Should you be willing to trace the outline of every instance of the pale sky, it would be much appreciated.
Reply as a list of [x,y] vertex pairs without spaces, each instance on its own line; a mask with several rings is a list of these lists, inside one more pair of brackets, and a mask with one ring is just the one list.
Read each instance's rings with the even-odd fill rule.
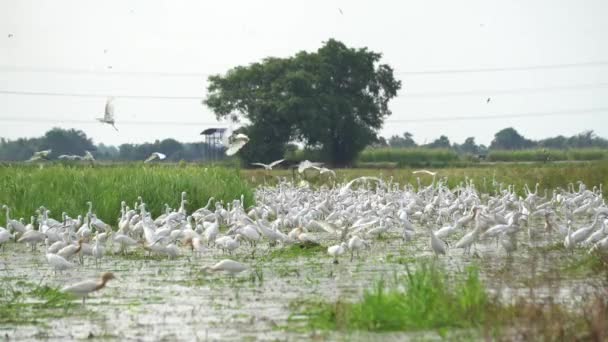
[[[80,128],[97,143],[115,144],[144,142],[171,137],[183,141],[199,141],[202,129],[217,125],[214,114],[200,103],[205,95],[206,75],[224,72],[237,65],[245,65],[268,56],[287,57],[301,50],[314,51],[330,38],[335,38],[352,47],[366,47],[383,54],[383,61],[394,68],[404,87],[390,105],[392,112],[380,134],[386,136],[410,131],[418,143],[430,142],[442,134],[459,143],[469,136],[475,136],[478,143],[488,144],[496,131],[511,125],[526,137],[536,139],[560,134],[571,135],[590,129],[602,136],[608,136],[608,1],[521,0],[517,1],[480,0],[352,1],[127,1],[61,1],[0,0],[0,136],[8,138],[39,136],[52,127]],[[105,98],[114,95],[118,133],[109,126],[95,122],[95,118],[102,116]],[[21,95],[6,92],[30,92],[100,95],[92,97]],[[491,115],[504,116],[499,119],[485,120],[465,118]],[[445,117],[460,118],[452,121],[440,120]]]

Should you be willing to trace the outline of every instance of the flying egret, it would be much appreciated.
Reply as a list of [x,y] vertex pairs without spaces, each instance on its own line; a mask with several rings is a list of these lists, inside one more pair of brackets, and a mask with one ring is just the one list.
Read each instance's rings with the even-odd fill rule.
[[82,160],[83,158],[83,157],[76,155],[66,155],[64,154],[57,157],[59,158],[57,159],[62,160]]
[[158,152],[154,152],[143,162],[146,163],[150,162],[156,159],[160,160],[164,160],[166,157],[166,155],[162,153]]
[[86,297],[91,293],[100,290],[104,288],[109,280],[116,279],[112,272],[104,272],[99,280],[87,280],[77,283],[73,285],[64,287],[61,292],[66,292],[78,297],[82,297],[82,303],[84,306]]
[[227,156],[231,156],[235,154],[244,146],[250,141],[249,137],[244,134],[240,133],[230,139],[228,145],[226,145],[227,149],[225,153],[226,153]]
[[317,162],[311,162],[308,160],[303,160],[298,166],[298,173],[303,173],[306,169],[315,167],[319,167],[323,165],[323,163]]
[[82,158],[81,156],[81,160],[91,161],[95,161],[95,159],[93,155],[89,151],[85,151],[85,154]]
[[285,159],[281,159],[279,160],[273,161],[273,162],[269,164],[259,163],[252,163],[251,165],[261,166],[262,167],[266,170],[270,171],[275,166],[283,162],[284,160]]
[[318,170],[321,175],[328,173],[335,178],[336,176],[336,175],[335,171],[332,170],[324,167],[312,166],[310,166],[314,169]]
[[46,150],[35,152],[29,160],[26,161],[29,162],[40,160],[48,160],[48,155],[53,151],[50,149],[48,150]]
[[437,173],[436,172],[432,172],[428,170],[423,169],[421,170],[417,170],[412,172],[412,174],[418,174],[422,173],[430,175],[434,177]]
[[104,117],[102,118],[97,118],[98,122],[105,123],[111,125],[118,133],[118,130],[115,125],[114,112],[114,107],[113,100],[115,100],[111,97],[107,99],[105,107]]

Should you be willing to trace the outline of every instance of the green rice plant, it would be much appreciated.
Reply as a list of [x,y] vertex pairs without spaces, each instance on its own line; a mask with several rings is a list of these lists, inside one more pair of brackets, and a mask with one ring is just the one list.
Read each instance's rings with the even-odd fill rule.
[[74,298],[70,295],[62,292],[57,288],[50,287],[45,285],[38,285],[23,281],[13,282],[7,279],[2,279],[0,282],[0,324],[26,324],[37,323],[41,320],[66,317],[68,315],[73,315],[80,311],[80,305],[73,301]]
[[[188,165],[180,167],[170,166],[153,166],[138,164],[125,164],[100,167],[82,166],[47,165],[43,167],[22,165],[18,166],[0,167],[0,203],[9,205],[13,218],[25,217],[28,222],[30,215],[34,215],[36,209],[43,205],[51,211],[51,216],[59,219],[62,212],[66,212],[72,217],[86,213],[87,208],[86,201],[92,201],[94,211],[101,220],[114,226],[120,214],[120,204],[123,200],[132,207],[140,195],[153,215],[160,215],[164,208],[166,202],[173,208],[180,206],[180,195],[182,191],[187,192],[187,209],[191,211],[206,205],[210,197],[226,202],[238,199],[243,194],[246,206],[253,204],[253,192],[250,186],[241,178],[238,170],[216,167],[206,168]],[[4,210],[0,214],[0,222],[4,223]]]
[[363,151],[358,158],[358,162],[363,163],[370,163],[393,162],[400,166],[427,167],[425,166],[443,167],[459,160],[459,156],[453,150],[447,149],[410,148],[371,148]]
[[568,150],[568,159],[577,161],[592,160],[608,160],[608,149],[588,148],[590,149],[574,149]]
[[404,276],[396,277],[394,284],[383,280],[378,281],[372,289],[365,291],[361,300],[354,302],[339,300],[334,303],[319,302],[315,303],[296,303],[293,308],[303,310],[300,314],[308,316],[308,323],[312,329],[387,331],[405,331],[450,328],[466,328],[480,326],[485,320],[490,304],[485,288],[479,277],[478,270],[473,267],[469,268],[459,277],[449,278],[445,270],[432,263],[420,263],[415,270],[408,269]]
[[572,149],[566,150],[544,149],[512,150],[491,150],[487,157],[488,161],[499,162],[541,162],[564,161],[568,160],[573,161],[580,161],[603,160],[608,159],[608,150],[602,149],[588,148],[590,149]]

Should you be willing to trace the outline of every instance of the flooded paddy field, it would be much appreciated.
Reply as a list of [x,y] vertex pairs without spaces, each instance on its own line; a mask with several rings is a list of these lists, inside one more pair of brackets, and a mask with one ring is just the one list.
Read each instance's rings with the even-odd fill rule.
[[[334,265],[323,247],[301,256],[273,256],[272,247],[260,247],[253,259],[246,247],[232,258],[249,265],[251,269],[233,277],[219,274],[208,274],[201,271],[202,266],[211,264],[227,256],[212,248],[201,257],[194,257],[184,248],[182,256],[172,259],[156,256],[146,257],[139,250],[127,255],[109,253],[102,258],[98,268],[91,259],[75,269],[54,274],[40,250],[32,253],[25,245],[8,244],[1,253],[0,274],[3,288],[10,286],[18,290],[26,284],[60,287],[85,279],[97,277],[101,271],[111,271],[118,277],[102,291],[91,296],[83,307],[79,302],[65,309],[59,317],[48,317],[33,310],[23,315],[18,322],[1,322],[0,333],[12,339],[39,339],[58,340],[90,338],[144,340],[185,340],[194,338],[202,340],[306,340],[316,336],[322,339],[375,339],[387,334],[351,331],[333,332],[306,329],[305,317],[298,317],[291,304],[308,300],[355,300],[380,279],[404,273],[407,267],[415,267],[421,259],[444,266],[449,272],[457,273],[469,265],[476,265],[489,291],[505,303],[520,299],[542,303],[559,303],[577,312],[584,298],[597,294],[608,285],[608,269],[598,272],[589,266],[587,253],[569,253],[559,249],[542,253],[523,246],[511,260],[502,253],[497,253],[494,244],[479,247],[474,256],[463,255],[459,250],[436,259],[428,247],[428,238],[424,237],[406,244],[394,236],[388,235],[350,262],[347,258]],[[441,338],[435,331],[417,332],[388,333],[388,337],[398,340],[407,337],[429,339]],[[559,241],[544,244],[548,249]]]
[[[526,187],[521,197],[511,189],[494,183],[494,191],[478,191],[472,182],[447,187],[441,180],[405,187],[373,177],[364,177],[350,182],[320,186],[281,180],[278,185],[257,187],[253,206],[237,196],[231,201],[214,202],[182,194],[179,209],[152,216],[144,198],[138,198],[132,210],[124,202],[118,223],[108,225],[94,215],[95,204],[83,218],[53,221],[44,207],[36,209],[36,224],[28,229],[45,235],[31,247],[24,236],[35,234],[21,229],[5,207],[10,237],[0,245],[0,335],[11,340],[55,340],[89,339],[110,340],[266,340],[273,341],[318,340],[503,340],[558,339],[604,340],[608,311],[608,272],[606,210],[600,189],[571,186],[542,195]],[[85,303],[62,288],[99,277],[102,272],[111,272],[115,278],[88,296]],[[63,251],[51,251],[54,243],[65,241],[66,247],[84,250],[103,247],[97,258],[85,251],[66,256],[69,267],[58,266],[49,255],[63,255]],[[246,268],[242,271],[213,272],[212,267],[227,258]],[[198,204],[190,210],[186,205],[189,199]],[[104,201],[104,210],[111,212],[111,204]],[[124,245],[128,236],[134,243]]]

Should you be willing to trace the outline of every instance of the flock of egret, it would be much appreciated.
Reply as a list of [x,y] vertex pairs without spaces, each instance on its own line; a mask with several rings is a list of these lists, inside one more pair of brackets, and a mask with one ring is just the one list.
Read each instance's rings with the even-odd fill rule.
[[[87,161],[94,162],[95,158],[90,151],[85,151],[84,156],[74,155],[68,155],[64,154],[57,157],[58,160],[73,161]],[[33,154],[31,158],[26,161],[28,162],[32,162],[45,160],[49,160],[49,156],[53,150],[49,149],[49,150],[38,151]],[[165,154],[158,152],[153,152],[143,163],[147,163],[151,162],[155,160],[163,160],[167,157]]]
[[[254,256],[262,248],[283,248],[290,245],[324,245],[335,264],[346,253],[352,260],[381,239],[397,240],[407,243],[418,237],[422,239],[428,238],[428,251],[440,256],[459,249],[467,254],[479,244],[499,244],[507,257],[518,251],[518,241],[527,240],[531,248],[543,241],[562,241],[565,249],[586,248],[590,251],[608,251],[608,209],[603,200],[601,187],[588,190],[584,184],[554,189],[550,197],[547,190],[544,195],[525,187],[525,197],[518,196],[513,186],[504,186],[495,182],[493,193],[481,193],[470,178],[453,188],[448,188],[446,178],[435,180],[435,174],[423,170],[434,177],[429,186],[408,184],[404,185],[374,177],[360,177],[331,187],[323,186],[317,189],[283,179],[275,186],[259,187],[256,192],[256,205],[244,207],[243,198],[224,204],[210,198],[205,207],[188,210],[187,194],[182,192],[177,209],[171,210],[167,204],[162,215],[153,218],[144,199],[140,197],[131,208],[124,201],[120,203],[120,216],[114,228],[97,217],[90,201],[86,213],[73,218],[63,212],[60,220],[51,218],[47,209],[41,206],[28,222],[11,218],[9,205],[2,206],[6,213],[6,228],[0,227],[0,248],[9,243],[28,244],[34,253],[43,244],[48,265],[55,271],[64,271],[84,264],[86,259],[92,259],[98,266],[106,254],[118,254],[140,249],[148,253],[174,258],[189,252],[195,257],[207,253],[239,254]],[[67,287],[66,291],[82,296],[102,288],[114,275],[106,273],[99,282],[89,281]],[[203,271],[236,274],[247,269],[248,265],[225,258],[212,266],[206,266]],[[302,169],[321,167],[306,161]],[[499,253],[499,248],[489,251]]]

